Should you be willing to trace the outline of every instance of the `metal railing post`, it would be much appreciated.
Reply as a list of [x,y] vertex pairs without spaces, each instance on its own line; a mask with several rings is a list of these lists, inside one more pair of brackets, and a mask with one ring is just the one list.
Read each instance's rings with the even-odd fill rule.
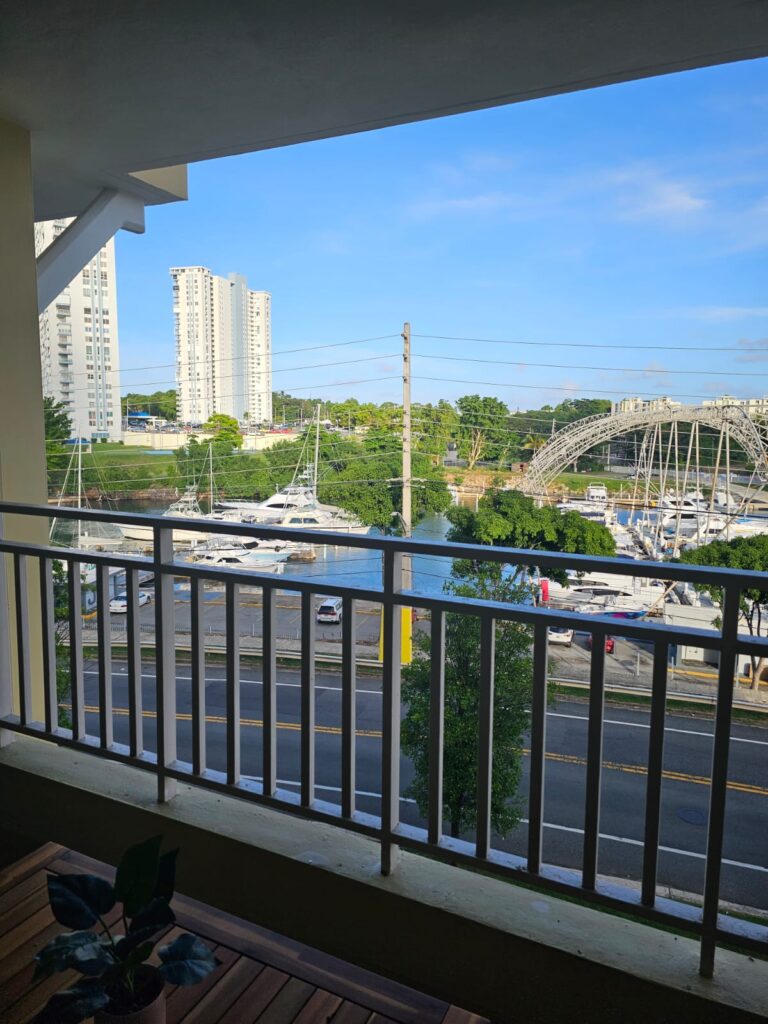
[[732,583],[723,592],[722,643],[718,676],[718,688],[713,747],[707,844],[700,958],[700,975],[710,979],[713,974],[719,909],[721,869],[727,792],[729,751],[739,613],[741,588],[738,583]]
[[434,609],[431,619],[430,661],[429,749],[428,786],[428,841],[433,844],[437,844],[441,841],[443,828],[443,770],[444,736],[445,670],[445,645],[446,617],[443,611]]
[[300,798],[302,807],[312,807],[315,797],[315,623],[312,593],[305,591],[301,597],[301,735]]
[[43,668],[44,720],[46,732],[55,734],[58,730],[57,658],[56,644],[55,599],[52,560],[42,557],[39,561],[42,640]]
[[165,768],[173,765],[176,760],[176,708],[175,635],[173,575],[165,569],[173,560],[173,529],[155,526],[154,530],[155,614],[157,747],[157,766],[158,802],[168,802],[176,793],[176,782],[165,774]]
[[478,724],[479,731],[478,746],[476,857],[487,860],[491,848],[492,814],[493,742],[495,675],[495,620],[486,614],[480,619],[480,666]]
[[341,713],[342,743],[341,773],[342,813],[343,817],[351,817],[355,809],[355,792],[356,708],[356,602],[350,597],[345,596],[343,600],[342,623],[342,705]]
[[388,549],[384,552],[383,597],[383,673],[381,818],[381,873],[389,876],[396,866],[398,848],[395,841],[395,835],[400,819],[400,740],[402,607],[394,603],[393,595],[402,589],[403,571],[402,567],[403,557],[401,552]]
[[598,860],[602,765],[604,695],[604,677],[606,634],[603,629],[592,631],[592,641],[588,722],[585,813],[583,852],[582,885],[584,889],[592,891],[596,888]]
[[[7,555],[0,553],[0,718],[10,717],[13,712],[13,675],[10,645],[10,594],[6,569]],[[0,748],[10,744],[14,738],[14,734],[8,730],[0,729]],[[5,515],[0,512],[0,541],[5,537]]]
[[534,626],[533,667],[533,684],[530,731],[531,737],[527,870],[537,875],[541,871],[544,796],[544,780],[546,741],[547,682],[548,672],[548,626],[543,623]]

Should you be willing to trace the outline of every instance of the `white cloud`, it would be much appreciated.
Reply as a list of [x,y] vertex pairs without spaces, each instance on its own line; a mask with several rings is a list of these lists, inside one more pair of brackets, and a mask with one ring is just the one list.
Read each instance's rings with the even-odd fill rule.
[[511,194],[502,192],[490,192],[451,197],[439,197],[419,200],[411,204],[408,212],[417,219],[429,219],[446,214],[485,214],[494,213],[504,209],[510,209],[520,205],[520,200]]
[[768,338],[762,338],[758,339],[739,339],[737,343],[738,347],[744,350],[742,354],[736,356],[736,361],[742,363],[755,363],[768,361]]
[[616,190],[617,211],[620,217],[633,220],[658,219],[677,222],[686,221],[711,207],[711,202],[689,183],[668,176],[658,169],[651,166],[641,165],[621,169],[607,174],[604,179],[607,186]]

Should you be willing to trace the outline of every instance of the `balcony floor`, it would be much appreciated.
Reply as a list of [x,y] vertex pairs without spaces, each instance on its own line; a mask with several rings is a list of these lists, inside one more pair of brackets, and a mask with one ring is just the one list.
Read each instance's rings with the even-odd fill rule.
[[[412,1024],[484,1024],[484,1019],[183,896],[176,895],[173,904],[178,924],[168,937],[183,930],[195,932],[213,948],[222,965],[201,984],[190,988],[167,987],[167,1024],[291,1024]],[[55,844],[47,844],[0,872],[0,1018],[4,1024],[20,1024],[32,1020],[53,992],[70,984],[75,974],[59,974],[33,986],[33,955],[63,928],[53,918],[47,901],[46,873],[92,873],[112,878],[113,868]]]

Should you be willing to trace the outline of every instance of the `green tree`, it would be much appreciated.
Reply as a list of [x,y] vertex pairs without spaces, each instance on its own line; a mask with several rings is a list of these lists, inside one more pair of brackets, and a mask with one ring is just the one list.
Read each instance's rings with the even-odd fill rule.
[[146,412],[151,415],[171,421],[175,421],[177,416],[177,393],[175,388],[163,391],[157,391],[150,394],[136,393],[129,393],[121,399],[122,416],[126,416],[129,411],[134,413],[141,412]]
[[55,488],[60,487],[63,481],[63,477],[70,454],[63,443],[70,438],[72,429],[69,413],[64,405],[55,401],[51,396],[45,396],[43,400],[44,418],[44,427],[49,488]]
[[615,542],[609,530],[600,524],[585,519],[575,512],[561,513],[557,508],[549,506],[537,507],[533,499],[517,491],[500,490],[488,493],[479,501],[477,512],[460,506],[453,506],[447,514],[453,526],[448,535],[451,541],[547,551],[559,551],[604,556],[615,555]]
[[502,462],[509,454],[513,439],[508,432],[508,424],[509,410],[503,402],[493,397],[482,397],[478,395],[470,395],[459,398],[456,404],[459,416],[458,431],[460,457],[466,459],[469,470],[473,468],[478,461]]
[[213,413],[203,426],[202,431],[212,435],[214,443],[223,447],[227,445],[229,449],[243,447],[243,438],[240,432],[239,424],[236,418],[222,413]]
[[[480,619],[474,615],[450,614],[446,615],[443,801],[446,819],[454,839],[477,825],[477,775],[480,669]],[[516,797],[521,777],[523,736],[528,726],[532,684],[531,629],[519,623],[498,621],[495,628],[495,673],[491,807],[491,825],[502,837],[517,825],[521,817]],[[430,680],[429,638],[418,636],[414,661],[403,669],[403,698],[407,709],[402,728],[402,748],[414,765],[414,778],[408,790],[425,818],[428,812]],[[525,602],[529,595],[528,587],[519,581],[504,577],[496,566],[467,567],[463,562],[443,589],[457,596],[513,603]]]
[[412,411],[414,449],[432,457],[436,465],[441,465],[447,450],[448,443],[456,437],[459,425],[459,417],[453,406],[445,400],[440,400],[437,405],[427,404],[414,404]]
[[[717,540],[693,550],[683,552],[680,561],[690,564],[737,569],[749,572],[768,572],[768,535],[759,535],[752,537],[737,538],[731,541]],[[765,635],[762,622],[764,609],[768,599],[768,576],[765,589],[755,588],[743,588],[740,595],[741,618],[745,623],[750,634],[754,636]],[[753,689],[757,689],[767,659],[751,655]],[[715,603],[722,604],[722,588],[712,585],[696,587],[710,594]]]

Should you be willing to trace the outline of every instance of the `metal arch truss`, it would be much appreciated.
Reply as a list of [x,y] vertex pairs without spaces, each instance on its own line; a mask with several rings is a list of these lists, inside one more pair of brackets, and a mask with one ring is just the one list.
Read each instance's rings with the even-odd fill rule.
[[715,406],[670,406],[631,412],[612,413],[592,416],[575,421],[553,435],[532,459],[521,484],[521,490],[530,495],[543,495],[554,479],[578,458],[597,446],[631,432],[674,423],[699,424],[719,431],[727,426],[731,437],[741,445],[755,466],[755,478],[764,483],[768,482],[768,426],[754,421],[743,408],[735,405]]

